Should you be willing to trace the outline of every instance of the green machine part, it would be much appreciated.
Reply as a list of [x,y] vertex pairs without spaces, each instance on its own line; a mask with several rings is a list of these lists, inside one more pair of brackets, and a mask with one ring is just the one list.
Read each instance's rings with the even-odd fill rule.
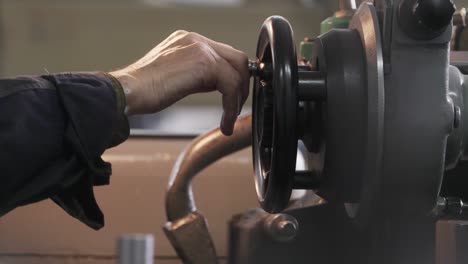
[[337,12],[336,12],[333,16],[329,17],[322,22],[321,25],[321,29],[320,34],[324,34],[328,32],[333,29],[347,29],[350,22],[353,16],[355,11],[353,10],[341,10]]
[[314,44],[313,40],[306,37],[300,44],[300,60],[305,64],[307,64],[311,59],[313,55],[314,48]]
[[[357,2],[354,0],[340,0],[340,10],[334,13],[334,15],[325,19],[321,24],[320,31],[321,35],[326,33],[334,29],[347,29],[350,22],[355,12],[356,7],[355,3]],[[313,39],[305,38],[300,44],[300,55],[302,61],[307,62],[312,58],[314,48]]]

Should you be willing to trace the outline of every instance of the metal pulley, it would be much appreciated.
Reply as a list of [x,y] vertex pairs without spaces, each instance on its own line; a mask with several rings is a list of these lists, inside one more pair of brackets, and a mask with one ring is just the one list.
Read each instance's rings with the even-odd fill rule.
[[[280,212],[288,206],[292,189],[312,189],[329,202],[346,206],[350,217],[364,221],[369,218],[379,180],[376,170],[379,166],[382,145],[383,117],[383,68],[381,42],[377,16],[372,5],[363,4],[347,29],[334,30],[315,39],[314,44],[314,55],[310,65],[298,65],[292,29],[287,20],[277,16],[270,17],[264,23],[260,32],[257,48],[257,63],[250,63],[250,69],[254,78],[252,132],[254,169],[256,187],[258,198],[263,209],[271,213]],[[308,151],[320,157],[321,165],[308,171],[295,171],[298,140],[303,141]]]
[[[445,214],[463,214],[465,207],[462,197],[466,200],[468,136],[468,78],[457,68],[466,69],[466,54],[453,53],[449,62],[449,45],[452,28],[449,20],[452,10],[449,1],[400,0],[396,1],[364,1],[356,11],[346,29],[335,29],[314,39],[312,55],[308,65],[298,64],[291,26],[283,17],[269,17],[262,26],[257,47],[257,59],[248,63],[254,80],[252,121],[249,116],[238,120],[232,137],[225,137],[218,128],[198,138],[183,153],[174,166],[166,199],[167,217],[166,234],[185,263],[216,263],[217,259],[205,219],[195,206],[191,183],[198,172],[221,157],[248,146],[252,140],[256,189],[262,208],[271,213],[288,209],[289,220],[284,214],[270,216],[261,210],[235,217],[232,226],[229,263],[302,263],[305,259],[328,263],[435,263],[434,246],[439,240],[435,233],[436,220]],[[322,202],[288,206],[292,189],[313,189],[302,198],[319,195]],[[296,171],[297,141],[302,141],[306,149],[316,160],[307,162],[308,171]],[[440,219],[446,226],[450,226],[447,220]],[[300,234],[296,235],[300,223]]]

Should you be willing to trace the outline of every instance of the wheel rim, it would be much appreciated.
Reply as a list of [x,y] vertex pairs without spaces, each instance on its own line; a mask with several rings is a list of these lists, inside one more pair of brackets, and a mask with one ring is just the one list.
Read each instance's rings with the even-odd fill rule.
[[[267,19],[262,26],[257,47],[257,56],[259,63],[264,69],[265,74],[255,77],[253,112],[253,151],[255,178],[256,187],[258,198],[264,210],[271,213],[281,212],[288,204],[292,189],[295,171],[297,144],[297,110],[298,102],[297,97],[298,81],[297,60],[292,30],[288,21],[278,16],[274,16]],[[272,74],[267,74],[270,69]]]

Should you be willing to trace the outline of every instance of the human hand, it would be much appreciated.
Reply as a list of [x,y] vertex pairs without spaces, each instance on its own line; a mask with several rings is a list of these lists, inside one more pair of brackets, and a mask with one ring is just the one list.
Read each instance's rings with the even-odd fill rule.
[[181,99],[191,94],[218,90],[222,95],[223,115],[220,126],[222,132],[227,135],[232,135],[234,124],[249,94],[249,82],[248,59],[246,54],[227,45],[209,39],[196,33],[184,31],[176,31],[142,58],[136,62],[120,70],[110,72],[122,85],[126,95],[128,115],[154,113],[160,111]]

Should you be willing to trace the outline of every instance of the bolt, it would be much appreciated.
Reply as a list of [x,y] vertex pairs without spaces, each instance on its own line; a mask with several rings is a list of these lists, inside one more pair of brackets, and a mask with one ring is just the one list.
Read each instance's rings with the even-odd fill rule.
[[250,60],[248,62],[248,67],[250,76],[257,76],[258,74],[258,63],[256,61]]
[[455,197],[439,197],[437,201],[437,211],[442,213],[461,214],[466,210],[468,209],[468,204],[464,203],[462,199]]
[[265,220],[264,225],[266,229],[267,235],[268,233],[273,240],[280,242],[288,242],[293,240],[297,236],[298,230],[298,224],[297,220],[293,217],[289,215],[285,214],[274,214],[269,216]]
[[296,234],[296,227],[294,223],[290,221],[280,221],[278,224],[278,230],[284,238],[285,237],[294,237]]
[[447,211],[453,213],[457,214],[461,214],[464,210],[468,209],[468,205],[463,202],[462,199],[454,197],[447,197]]
[[442,212],[446,210],[447,200],[445,197],[438,197],[436,207],[438,212]]

